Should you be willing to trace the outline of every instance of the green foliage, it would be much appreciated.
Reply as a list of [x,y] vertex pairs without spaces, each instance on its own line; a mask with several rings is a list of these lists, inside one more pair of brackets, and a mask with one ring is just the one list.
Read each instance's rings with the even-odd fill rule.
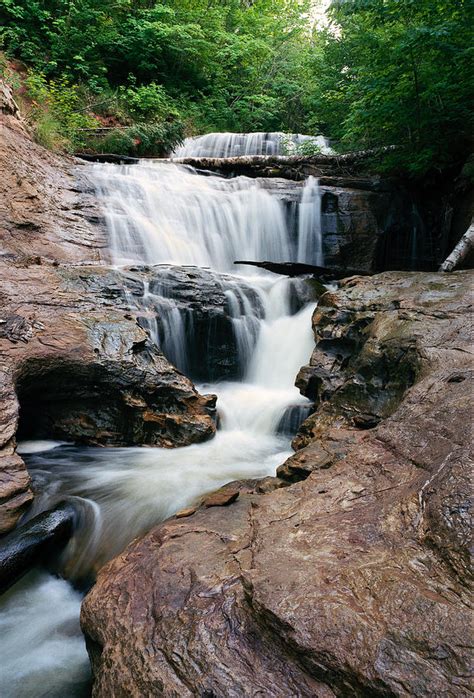
[[111,131],[106,135],[88,139],[85,146],[86,150],[92,150],[99,153],[114,153],[132,156],[164,156],[183,139],[182,124],[162,122],[158,124],[138,124],[132,127],[118,128]]
[[307,107],[317,115],[317,122],[324,132],[338,139],[344,149],[361,149],[395,144],[401,147],[399,151],[383,157],[378,164],[383,169],[407,168],[413,174],[422,174],[432,167],[442,167],[464,156],[472,145],[472,57],[472,28],[474,21],[474,6],[470,0],[357,0],[347,2],[333,1],[330,9],[331,25],[318,35],[318,47],[311,59],[315,82],[307,98]]
[[172,118],[185,120],[189,131],[216,129],[235,130],[302,129],[306,118],[301,99],[305,92],[304,52],[310,48],[308,26],[303,13],[310,0],[169,0],[161,2],[115,0],[3,0],[3,40],[9,55],[18,57],[50,80],[67,78],[71,84],[80,84],[97,98],[118,87],[125,117],[135,121],[157,121]]
[[145,120],[151,122],[167,120],[179,117],[179,110],[162,85],[152,82],[148,84],[136,87],[132,85],[126,88],[121,88],[120,93],[122,98],[126,105],[129,114],[137,120]]
[[34,137],[35,141],[47,149],[55,151],[60,150],[72,150],[70,142],[64,135],[62,124],[48,112],[40,113],[34,123]]
[[[115,134],[117,148],[122,137],[127,151],[159,149],[185,135],[215,130],[325,133],[343,150],[397,145],[400,149],[380,157],[372,166],[385,170],[407,169],[417,175],[462,159],[472,144],[472,33],[474,6],[471,0],[333,0],[328,12],[329,24],[312,30],[308,17],[309,0],[62,0],[2,0],[2,41],[8,54],[24,61],[34,71],[28,82],[39,106],[47,105],[49,130],[54,119],[72,145],[81,141],[81,129],[92,120],[87,114],[98,114],[107,125],[149,125],[151,132],[136,137],[141,144],[130,144],[130,136]],[[300,154],[313,154],[312,145],[304,143],[299,149]]]
[[68,78],[64,76],[55,80],[47,80],[43,73],[30,71],[25,81],[28,96],[31,101],[32,106],[29,112],[29,118],[35,125],[35,134],[38,142],[46,147],[53,149],[58,148],[72,150],[79,148],[82,144],[82,130],[96,126],[97,121],[82,110],[82,101],[79,86],[70,84]]

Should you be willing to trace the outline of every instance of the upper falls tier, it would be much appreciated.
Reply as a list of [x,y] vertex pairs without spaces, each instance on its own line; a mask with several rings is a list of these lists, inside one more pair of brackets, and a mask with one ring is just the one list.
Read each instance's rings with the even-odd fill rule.
[[239,133],[225,132],[223,133],[213,133],[186,139],[181,146],[177,147],[173,153],[173,157],[211,157],[222,158],[255,155],[269,155],[292,154],[297,152],[299,145],[311,143],[320,153],[329,154],[333,152],[329,146],[328,140],[322,136],[314,136],[298,134],[287,134],[280,132],[269,132]]

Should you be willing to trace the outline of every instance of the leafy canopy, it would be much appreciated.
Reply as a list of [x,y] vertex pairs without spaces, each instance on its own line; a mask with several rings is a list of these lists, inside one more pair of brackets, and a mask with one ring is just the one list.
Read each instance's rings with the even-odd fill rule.
[[443,168],[464,159],[472,143],[472,86],[474,3],[470,0],[332,0],[326,26],[311,26],[311,0],[60,0],[2,0],[3,44],[8,54],[24,61],[48,93],[49,118],[56,118],[67,135],[82,121],[87,110],[73,105],[82,99],[84,105],[93,105],[93,115],[115,118],[122,125],[147,125],[154,135],[131,140],[157,144],[157,133],[163,133],[162,149],[183,135],[216,130],[247,131],[298,131],[329,136],[341,151],[395,145],[399,148],[374,164],[383,169],[404,169],[419,175],[434,167]]
[[314,114],[318,124],[340,142],[345,149],[360,149],[394,144],[402,147],[401,151],[385,158],[385,167],[405,166],[414,173],[422,173],[433,166],[442,167],[466,156],[472,145],[473,54],[472,29],[474,25],[474,4],[467,0],[334,0],[329,11],[330,25],[318,35],[318,48],[311,57],[312,71],[316,79],[308,94],[306,108]]

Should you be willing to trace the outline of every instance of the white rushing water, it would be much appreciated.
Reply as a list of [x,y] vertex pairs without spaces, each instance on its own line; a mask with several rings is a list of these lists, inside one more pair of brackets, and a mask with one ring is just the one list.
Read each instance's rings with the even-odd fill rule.
[[[218,279],[225,294],[239,348],[243,379],[198,386],[201,392],[217,393],[220,424],[216,437],[208,442],[172,450],[156,448],[88,448],[51,442],[28,442],[21,449],[28,463],[37,495],[28,516],[33,516],[66,497],[72,498],[80,511],[81,526],[65,552],[65,568],[69,576],[82,579],[124,548],[129,541],[182,508],[198,502],[203,495],[232,480],[272,475],[290,453],[289,435],[279,433],[279,426],[291,407],[307,410],[310,404],[293,385],[298,369],[309,360],[312,347],[311,317],[314,305],[307,305],[292,313],[291,295],[295,287],[291,280],[247,267],[235,268],[234,259],[321,262],[318,181],[310,179],[303,190],[297,240],[292,240],[285,219],[283,204],[247,177],[230,180],[197,174],[192,170],[170,164],[148,163],[135,166],[97,165],[90,170],[106,213],[112,255],[116,264],[152,264],[195,265],[228,275]],[[1,697],[83,696],[85,651],[77,629],[78,597],[66,583],[46,575],[30,576],[8,593],[0,608],[0,635],[10,637],[4,649],[8,669],[5,675],[9,688],[0,693]],[[140,302],[146,307],[157,294],[161,300],[160,311],[166,319],[160,333],[151,321],[150,330],[165,352],[186,368],[189,340],[182,312],[176,312],[172,295],[164,285],[151,291],[146,285]]]
[[[201,176],[191,168],[146,160],[138,165],[124,166],[106,164],[94,166],[94,179],[100,196],[104,203],[111,248],[116,263],[122,265],[139,263],[189,265],[207,267],[222,272],[236,272],[234,261],[240,259],[255,261],[303,261],[310,264],[322,263],[321,219],[320,214],[321,201],[318,180],[310,177],[303,188],[301,201],[297,208],[298,226],[298,240],[292,240],[286,219],[284,203],[260,186],[258,181],[245,177],[226,179],[215,175]],[[255,275],[255,271],[241,266],[238,270],[239,275]]]
[[67,582],[45,573],[32,572],[0,598],[0,697],[5,698],[66,698],[70,696],[81,698],[90,695],[90,672],[87,654],[79,625],[79,616],[81,597]]
[[251,155],[269,155],[292,154],[297,151],[299,146],[305,143],[313,143],[322,154],[329,154],[333,152],[329,145],[328,140],[322,136],[312,136],[300,134],[287,134],[280,132],[271,132],[237,133],[227,132],[225,133],[211,133],[186,139],[181,146],[177,147],[173,153],[173,157],[235,157]]

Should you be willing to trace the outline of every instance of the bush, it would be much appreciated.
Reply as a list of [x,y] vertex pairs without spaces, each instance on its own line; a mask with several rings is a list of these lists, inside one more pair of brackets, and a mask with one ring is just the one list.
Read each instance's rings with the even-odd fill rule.
[[134,148],[134,140],[130,134],[128,129],[115,129],[103,137],[96,137],[90,140],[86,145],[87,150],[91,149],[100,153],[113,153],[125,155],[131,155]]
[[44,112],[39,116],[34,125],[33,133],[35,142],[52,151],[63,150],[70,150],[70,141],[64,136],[62,126],[50,113]]
[[294,155],[309,156],[321,154],[321,148],[315,140],[305,140],[300,143],[295,143],[289,134],[284,134],[281,138],[281,153],[284,155]]
[[183,138],[183,126],[181,122],[163,122],[159,124],[140,124],[127,128],[111,130],[105,137],[95,137],[88,142],[86,149],[101,153],[111,153],[134,156],[157,157],[167,155]]
[[122,88],[121,93],[125,101],[126,109],[135,121],[160,122],[172,118],[179,118],[179,112],[173,101],[162,86],[153,82],[149,84],[136,87],[132,85],[126,88]]
[[61,149],[72,150],[80,148],[83,144],[84,137],[81,129],[97,127],[97,120],[86,113],[83,108],[83,101],[78,85],[71,85],[66,77],[56,80],[47,80],[43,73],[30,71],[25,83],[28,97],[31,101],[31,107],[27,117],[33,125],[35,136],[40,144],[51,149]]

